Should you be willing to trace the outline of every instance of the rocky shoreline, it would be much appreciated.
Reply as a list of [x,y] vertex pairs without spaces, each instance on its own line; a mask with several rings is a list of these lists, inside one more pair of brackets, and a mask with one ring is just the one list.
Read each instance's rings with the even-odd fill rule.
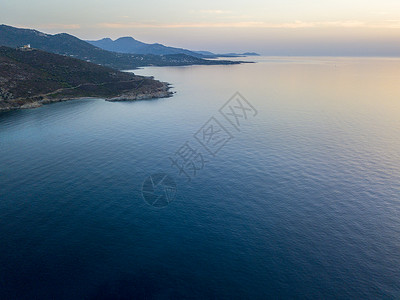
[[104,100],[111,102],[127,101],[146,100],[160,98],[167,98],[172,96],[173,94],[174,93],[170,91],[170,84],[161,81],[162,85],[154,90],[150,91],[146,91],[138,92],[135,90],[129,92],[123,93],[123,94],[116,97],[107,98]]
[[152,90],[146,90],[142,91],[137,89],[130,91],[128,91],[114,97],[95,96],[85,97],[69,97],[65,96],[49,97],[34,97],[37,99],[26,99],[22,100],[23,104],[20,105],[16,103],[0,103],[0,112],[22,109],[31,109],[40,107],[44,105],[54,103],[74,100],[89,99],[103,99],[106,101],[112,102],[131,101],[146,100],[162,98],[167,98],[172,97],[173,93],[170,91],[171,85],[165,82],[161,82],[162,85]]

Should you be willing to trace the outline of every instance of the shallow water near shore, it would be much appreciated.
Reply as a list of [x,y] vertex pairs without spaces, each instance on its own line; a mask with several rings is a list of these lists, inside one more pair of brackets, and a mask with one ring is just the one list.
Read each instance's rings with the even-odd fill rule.
[[[174,97],[165,99],[113,103],[98,99],[77,100],[46,105],[37,109],[0,113],[0,299],[115,299],[116,294],[122,299],[205,299],[328,298],[400,298],[400,120],[400,59],[356,58],[307,58],[251,57],[259,63],[228,66],[154,67],[133,71],[139,75],[148,75],[173,84]],[[176,182],[176,192],[166,207],[153,207],[142,196],[143,183],[149,175],[165,173]],[[219,111],[236,92],[240,92],[252,110],[240,118],[240,126],[231,123]],[[205,159],[195,173],[187,170],[191,181],[172,163],[186,143]],[[202,130],[212,116],[222,128],[227,142],[220,148],[205,149],[201,139]]]

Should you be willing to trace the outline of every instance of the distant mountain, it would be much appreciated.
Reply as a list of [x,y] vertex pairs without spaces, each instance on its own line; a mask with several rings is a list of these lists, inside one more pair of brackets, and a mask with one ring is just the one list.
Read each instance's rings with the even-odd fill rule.
[[147,44],[139,41],[131,37],[121,37],[114,41],[109,38],[105,38],[100,40],[94,41],[86,41],[95,46],[105,50],[110,51],[121,53],[140,54],[165,55],[180,54],[184,54],[200,58],[208,57],[212,57],[216,56],[212,53],[208,55],[204,55],[200,53],[180,48],[168,47],[158,43],[152,44]]
[[197,65],[236,64],[241,62],[223,61],[219,61],[205,60],[198,57],[191,56],[184,54],[161,55],[143,54],[131,54],[111,52],[97,47],[78,38],[68,34],[64,33],[52,35],[43,33],[36,30],[28,29],[22,29],[0,24],[0,46],[4,46],[16,48],[28,44],[33,48],[62,55],[69,56],[98,64],[118,69],[132,69],[144,66],[170,66]]
[[21,50],[7,47],[0,47],[0,111],[12,109],[37,107],[44,103],[55,102],[80,97],[100,97],[112,100],[129,100],[170,96],[168,85],[148,77],[137,76],[132,73],[122,72],[95,64],[69,57],[32,49]]
[[104,38],[100,40],[90,41],[86,41],[89,43],[104,50],[111,51],[119,53],[140,54],[165,55],[179,54],[183,54],[195,57],[202,58],[234,57],[258,55],[257,53],[249,53],[251,52],[240,54],[235,53],[221,54],[215,54],[209,51],[193,51],[181,48],[168,47],[158,43],[150,44],[144,43],[135,39],[131,37],[121,37],[114,41],[109,38]]
[[253,52],[246,52],[241,55],[245,56],[260,56],[260,54]]
[[210,57],[211,56],[215,56],[217,55],[209,51],[193,51],[195,52],[202,55]]
[[219,54],[215,54],[216,56],[221,57],[238,57],[255,56],[260,56],[260,54],[253,52],[246,52],[244,53],[233,53]]

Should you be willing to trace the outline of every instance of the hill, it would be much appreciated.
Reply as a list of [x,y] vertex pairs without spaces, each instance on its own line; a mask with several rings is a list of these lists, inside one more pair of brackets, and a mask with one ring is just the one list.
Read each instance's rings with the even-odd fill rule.
[[130,100],[170,96],[168,84],[160,82],[148,77],[137,76],[132,73],[121,72],[113,69],[65,56],[50,53],[39,50],[20,50],[7,47],[0,47],[0,111],[12,109],[37,107],[45,103],[54,102],[83,97],[99,97],[111,100]]
[[52,35],[43,33],[32,29],[25,29],[17,28],[5,25],[0,25],[0,46],[5,46],[15,48],[20,47],[24,45],[29,44],[34,48],[53,53],[72,57],[102,65],[118,69],[134,69],[138,67],[149,66],[173,66],[196,65],[217,65],[236,64],[241,62],[207,60],[183,54],[163,55],[150,55],[118,53],[104,50],[90,44],[71,35],[64,33]]
[[104,38],[100,40],[92,41],[86,41],[95,46],[104,50],[116,52],[120,53],[139,54],[167,55],[178,54],[184,54],[195,57],[200,58],[207,58],[230,57],[235,57],[248,56],[259,55],[256,53],[248,52],[241,54],[234,53],[220,54],[215,54],[211,52],[207,51],[193,51],[181,48],[169,47],[158,43],[150,44],[144,43],[135,39],[131,37],[121,37],[114,41],[109,38]]
[[162,55],[183,54],[199,58],[212,57],[216,55],[205,55],[192,51],[180,48],[169,47],[158,43],[153,44],[149,44],[141,42],[131,37],[121,37],[114,41],[109,38],[105,38],[100,40],[94,41],[86,41],[95,46],[105,50],[110,51],[121,53],[142,54]]

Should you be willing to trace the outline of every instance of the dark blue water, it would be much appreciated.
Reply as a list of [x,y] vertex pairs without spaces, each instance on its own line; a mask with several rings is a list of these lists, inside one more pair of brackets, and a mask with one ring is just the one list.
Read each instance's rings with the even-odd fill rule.
[[[0,113],[0,299],[209,299],[324,298],[400,299],[400,88],[398,84],[400,59],[260,59],[259,63],[234,66],[209,66],[145,69],[136,72],[172,83],[176,92],[173,98],[129,103],[111,103],[98,99],[79,100],[48,105],[38,109]],[[176,182],[176,195],[171,196],[172,203],[160,209],[149,205],[142,196],[142,185],[148,175],[164,172]],[[213,157],[194,136],[213,115],[232,137]],[[258,113],[241,119],[239,131],[217,111],[236,91],[240,92]],[[186,143],[204,158],[202,167],[188,180],[171,162]]]

